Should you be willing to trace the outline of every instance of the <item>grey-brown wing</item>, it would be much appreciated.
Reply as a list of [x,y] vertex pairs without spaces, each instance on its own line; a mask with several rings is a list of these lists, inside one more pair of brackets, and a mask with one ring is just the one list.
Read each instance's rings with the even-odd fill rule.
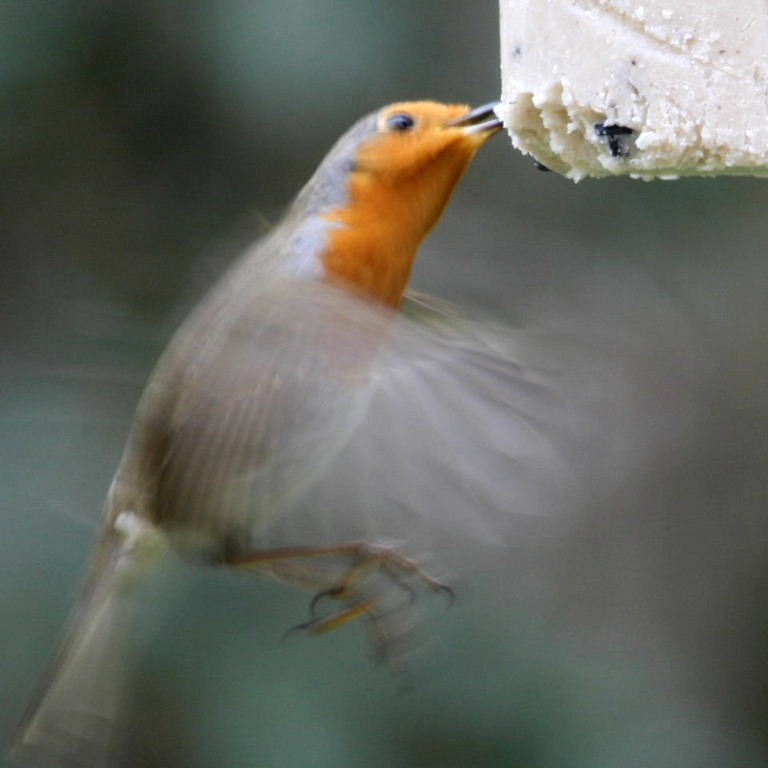
[[[304,544],[331,545],[344,541],[392,539],[417,556],[442,553],[471,542],[505,545],[507,556],[526,563],[527,551],[552,552],[586,514],[619,488],[634,488],[674,445],[691,416],[685,400],[692,369],[685,323],[653,288],[633,287],[624,294],[615,290],[610,299],[612,311],[572,306],[569,319],[556,314],[557,323],[540,324],[537,331],[521,332],[484,320],[478,322],[448,305],[421,302],[398,321],[375,362],[375,387],[364,413],[340,454],[315,481],[306,496],[262,533],[266,545]],[[572,536],[599,537],[600,529],[594,525]],[[452,561],[442,554],[438,567]]]
[[140,408],[139,422],[148,438],[133,440],[149,469],[142,476],[152,478],[152,516],[162,524],[204,539],[261,546],[314,546],[364,538],[414,539],[418,530],[454,529],[497,541],[513,518],[550,510],[569,475],[557,444],[567,430],[559,397],[529,370],[515,361],[516,335],[508,330],[459,321],[439,311],[412,318],[380,308],[345,291],[315,282],[281,281],[206,304],[184,325],[162,360]]
[[565,499],[578,492],[567,461],[579,429],[563,393],[542,374],[517,361],[523,335],[505,327],[478,323],[426,306],[400,316],[389,330],[387,343],[380,348],[372,368],[372,394],[343,449],[315,481],[305,499],[270,525],[261,536],[266,545],[304,544],[331,545],[340,541],[392,539],[411,545],[416,550],[430,549],[434,536],[467,536],[486,541],[509,541],[529,517],[561,510]]

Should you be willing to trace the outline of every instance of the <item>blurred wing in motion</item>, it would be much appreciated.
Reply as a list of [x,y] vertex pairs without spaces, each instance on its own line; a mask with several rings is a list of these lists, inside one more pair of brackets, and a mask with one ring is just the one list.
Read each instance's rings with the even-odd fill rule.
[[312,488],[307,500],[275,523],[276,530],[296,519],[296,527],[312,526],[314,517],[306,505],[325,510],[318,520],[327,526],[311,536],[329,542],[334,538],[392,538],[412,549],[430,551],[435,534],[456,539],[470,538],[489,544],[507,544],[527,516],[554,512],[568,489],[574,490],[564,451],[568,442],[569,416],[565,401],[544,376],[518,362],[524,335],[502,326],[473,322],[442,303],[426,304],[422,297],[417,304],[411,300],[393,323],[387,344],[381,348],[372,368],[372,391],[364,413],[341,453]]
[[383,308],[344,290],[322,284],[282,280],[255,292],[245,291],[218,305],[216,296],[188,321],[162,360],[140,410],[137,432],[120,475],[131,484],[131,456],[149,457],[154,470],[157,521],[172,530],[186,528],[238,549],[331,545],[349,541],[391,538],[414,542],[418,530],[442,529],[498,543],[509,538],[515,517],[550,511],[569,476],[557,446],[568,430],[566,412],[556,393],[514,359],[520,335],[502,327],[483,326],[422,303],[412,316]]

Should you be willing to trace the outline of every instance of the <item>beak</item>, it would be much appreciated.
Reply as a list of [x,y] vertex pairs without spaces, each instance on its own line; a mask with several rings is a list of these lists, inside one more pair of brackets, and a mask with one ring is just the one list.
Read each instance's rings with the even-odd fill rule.
[[494,110],[501,104],[497,101],[480,106],[474,109],[462,116],[449,121],[444,124],[445,127],[462,128],[465,135],[471,135],[480,133],[487,134],[488,139],[502,128],[502,122]]

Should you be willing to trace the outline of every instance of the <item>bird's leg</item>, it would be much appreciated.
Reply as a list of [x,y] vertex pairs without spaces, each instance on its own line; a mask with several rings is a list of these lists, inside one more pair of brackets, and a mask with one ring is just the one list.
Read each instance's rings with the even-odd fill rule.
[[[310,607],[312,611],[323,597],[344,599],[351,587],[378,572],[383,573],[412,597],[413,589],[404,578],[415,576],[428,589],[435,592],[441,591],[446,593],[451,602],[455,595],[451,588],[426,572],[411,559],[397,552],[392,546],[359,541],[324,547],[290,547],[260,550],[243,554],[225,554],[225,565],[238,568],[262,568],[279,572],[283,563],[310,558],[330,558],[344,556],[351,558],[352,563],[344,572],[343,576],[331,586],[320,591],[313,597]],[[302,580],[294,568],[290,575],[286,574],[289,580]]]
[[407,593],[411,603],[415,598],[415,591],[405,578],[415,576],[431,591],[444,591],[452,602],[454,598],[453,589],[439,581],[421,568],[412,560],[402,555],[391,547],[358,542],[342,547],[350,550],[356,560],[345,572],[341,579],[330,588],[317,592],[310,603],[310,609],[312,613],[320,600],[325,597],[344,599],[352,586],[369,577],[376,571],[383,573],[397,586]]
[[[333,630],[357,618],[366,617],[376,620],[382,614],[382,600],[377,596],[370,596],[371,590],[365,588],[379,573],[408,595],[409,603],[415,600],[415,590],[408,580],[415,578],[431,591],[443,591],[452,601],[454,596],[452,589],[422,569],[411,559],[397,552],[393,546],[358,541],[326,547],[291,547],[261,550],[244,554],[229,554],[224,559],[228,566],[246,569],[251,568],[269,571],[277,577],[305,588],[319,588],[310,603],[311,619],[297,627],[314,635]],[[333,598],[344,602],[347,606],[325,617],[315,616],[315,609],[322,598]],[[339,569],[325,566],[316,561],[340,557],[351,560],[338,578]]]

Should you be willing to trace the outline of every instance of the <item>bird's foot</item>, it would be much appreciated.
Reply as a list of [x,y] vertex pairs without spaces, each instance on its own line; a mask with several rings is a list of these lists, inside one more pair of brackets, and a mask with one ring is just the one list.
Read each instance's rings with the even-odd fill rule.
[[[451,588],[427,572],[413,560],[402,554],[392,542],[351,542],[339,545],[323,547],[302,547],[265,550],[238,557],[237,562],[228,562],[233,566],[266,570],[281,579],[300,586],[317,589],[309,605],[310,618],[288,631],[301,631],[313,636],[327,633],[362,618],[370,640],[374,662],[387,663],[393,670],[402,670],[416,643],[418,624],[415,606],[419,585],[433,592],[443,592],[451,603],[455,596]],[[340,601],[341,608],[320,616],[319,605],[326,600]]]

